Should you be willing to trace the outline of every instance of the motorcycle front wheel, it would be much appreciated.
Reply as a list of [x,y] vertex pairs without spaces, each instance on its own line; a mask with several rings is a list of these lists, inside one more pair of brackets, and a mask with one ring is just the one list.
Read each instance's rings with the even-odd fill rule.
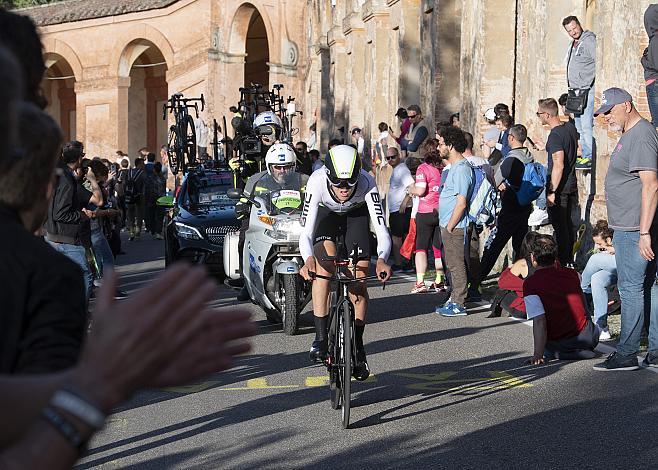
[[283,330],[286,335],[295,335],[298,328],[298,292],[299,286],[297,274],[284,274],[283,277],[284,302],[282,307],[283,319]]

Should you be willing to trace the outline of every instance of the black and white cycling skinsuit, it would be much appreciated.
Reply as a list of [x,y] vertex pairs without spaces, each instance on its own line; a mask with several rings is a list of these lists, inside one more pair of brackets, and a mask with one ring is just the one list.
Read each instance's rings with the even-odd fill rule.
[[350,252],[354,244],[358,244],[361,259],[369,259],[370,234],[369,222],[372,222],[377,237],[377,257],[387,261],[391,248],[391,240],[385,222],[385,217],[379,193],[373,177],[362,169],[352,195],[347,201],[341,203],[335,197],[324,170],[316,170],[310,177],[307,184],[301,222],[303,228],[299,241],[300,252],[304,261],[313,255],[313,248],[316,243],[326,240],[336,241],[339,234],[343,235],[346,249]]

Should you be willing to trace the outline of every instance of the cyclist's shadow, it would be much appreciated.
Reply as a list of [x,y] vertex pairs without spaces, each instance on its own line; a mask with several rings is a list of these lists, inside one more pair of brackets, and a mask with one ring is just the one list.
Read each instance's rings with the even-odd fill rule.
[[[518,357],[520,352],[507,352],[474,359],[391,371],[376,375],[376,383],[365,383],[354,388],[355,397],[352,402],[355,417],[359,416],[359,410],[387,402],[398,403],[405,398],[416,397],[413,401],[404,400],[405,402],[367,416],[350,424],[351,429],[380,425],[426,413],[436,412],[463,403],[516,389],[516,393],[531,387],[533,382],[551,375],[568,362],[562,361],[554,361],[542,366],[532,366],[525,363],[526,359]],[[437,404],[431,405],[434,400]]]

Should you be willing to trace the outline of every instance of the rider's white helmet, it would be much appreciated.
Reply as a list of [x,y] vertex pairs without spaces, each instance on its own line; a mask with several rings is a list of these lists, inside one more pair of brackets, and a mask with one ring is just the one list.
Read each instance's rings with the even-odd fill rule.
[[296,163],[296,154],[293,148],[289,144],[283,143],[278,143],[271,146],[267,152],[265,160],[268,173],[273,176],[271,167],[274,165],[284,165],[293,167]]
[[253,127],[254,129],[261,126],[268,125],[278,126],[279,128],[283,128],[282,122],[278,115],[271,111],[266,111],[257,115],[253,122]]

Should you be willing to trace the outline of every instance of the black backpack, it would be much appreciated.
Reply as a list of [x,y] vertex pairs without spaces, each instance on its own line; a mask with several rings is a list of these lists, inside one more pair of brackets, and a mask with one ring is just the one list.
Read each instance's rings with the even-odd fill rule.
[[141,199],[143,188],[143,170],[139,169],[133,169],[128,172],[126,180],[124,184],[124,196],[126,204],[137,204]]

